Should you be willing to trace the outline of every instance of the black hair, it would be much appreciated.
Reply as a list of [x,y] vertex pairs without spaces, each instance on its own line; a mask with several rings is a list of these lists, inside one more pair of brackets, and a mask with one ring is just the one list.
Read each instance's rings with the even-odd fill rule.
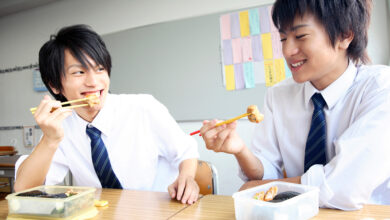
[[272,18],[275,25],[279,30],[285,30],[293,25],[294,18],[297,16],[303,16],[307,13],[311,13],[324,27],[329,37],[331,43],[334,48],[337,39],[348,37],[351,32],[353,33],[354,37],[347,50],[347,56],[355,63],[366,63],[370,62],[366,49],[368,41],[368,29],[372,6],[372,0],[277,0],[273,7],[272,14]]
[[[67,100],[62,94],[63,89],[61,81],[62,77],[65,77],[64,60],[64,53],[67,48],[73,56],[86,68],[92,65],[87,61],[87,56],[91,58],[97,65],[102,65],[107,70],[109,77],[111,70],[111,57],[101,37],[88,26],[86,25],[73,25],[75,26],[70,26],[60,29],[57,35],[51,35],[49,40],[42,46],[39,52],[39,67],[41,74],[42,81],[55,99],[62,102]],[[61,92],[55,95],[51,88],[52,87]]]

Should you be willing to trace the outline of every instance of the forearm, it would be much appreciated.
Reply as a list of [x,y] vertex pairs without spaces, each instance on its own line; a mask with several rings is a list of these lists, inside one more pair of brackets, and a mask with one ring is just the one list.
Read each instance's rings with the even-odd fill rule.
[[236,158],[241,168],[244,173],[249,179],[250,180],[260,180],[263,178],[264,170],[263,166],[260,160],[245,146],[242,151],[236,154],[235,155]]
[[179,168],[179,175],[183,175],[193,177],[191,178],[195,178],[195,176],[197,168],[197,159],[195,158],[191,159],[187,159],[181,162]]
[[33,187],[38,186],[43,184],[45,180],[47,174],[53,157],[58,146],[58,143],[54,142],[50,142],[43,137],[39,144],[36,147],[29,157],[19,166],[16,177],[14,188],[15,191],[21,191]]

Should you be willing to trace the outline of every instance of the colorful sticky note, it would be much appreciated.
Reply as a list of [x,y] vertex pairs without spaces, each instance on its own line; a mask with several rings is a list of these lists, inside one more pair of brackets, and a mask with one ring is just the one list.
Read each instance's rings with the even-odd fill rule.
[[231,30],[231,37],[233,38],[237,38],[241,36],[240,24],[239,15],[238,13],[232,13],[230,18]]
[[270,32],[277,32],[279,31],[274,24],[272,18],[272,6],[268,6],[268,9],[269,21],[271,29]]
[[255,84],[264,84],[265,82],[265,74],[264,61],[259,61],[261,62],[253,62],[254,76]]
[[226,90],[234,90],[235,88],[235,83],[234,70],[234,66],[232,65],[228,65],[224,66],[225,68],[225,74],[226,86]]
[[265,60],[274,58],[273,57],[272,50],[272,48],[271,33],[267,33],[265,34],[261,34],[262,44],[263,52],[263,56]]
[[234,67],[235,84],[235,89],[237,90],[246,88],[245,87],[245,82],[243,70],[243,65],[241,64],[235,64]]
[[261,7],[260,6],[259,11],[260,29],[261,33],[267,33],[271,32],[271,30],[269,18],[268,11],[267,7]]
[[243,58],[243,62],[252,62],[253,60],[252,49],[251,42],[251,38],[249,37],[244,37],[246,38],[242,38],[242,50]]
[[250,35],[249,18],[248,11],[244,11],[239,13],[240,20],[241,36],[243,37],[248,36]]
[[235,38],[237,39],[232,39],[232,43],[233,59],[233,63],[237,64],[238,63],[242,63],[242,47],[241,38]]
[[253,63],[251,62],[247,62],[249,63],[244,63],[244,67],[245,83],[245,88],[253,88],[255,87],[254,72],[253,67]]
[[275,84],[275,72],[274,67],[273,60],[265,60],[264,63],[265,74],[266,86],[269,87]]
[[257,36],[251,36],[252,54],[254,62],[255,61],[262,61],[264,59],[263,56],[262,45],[260,37],[260,35],[255,35]]
[[284,60],[283,58],[281,59],[276,59],[274,60],[275,70],[275,79],[276,83],[278,83],[285,79],[285,67]]
[[232,44],[231,40],[223,40],[222,50],[224,65],[229,65],[233,64],[233,59],[232,48]]
[[284,61],[285,67],[286,74],[285,72],[285,77],[288,78],[292,77],[292,74],[290,68],[289,68],[287,63],[285,59]]
[[282,45],[280,40],[280,36],[279,32],[271,32],[271,39],[272,43],[273,57],[275,59],[283,58]]
[[231,37],[231,32],[230,15],[228,14],[226,15],[222,15],[220,18],[221,35],[222,40],[230,39]]
[[259,12],[257,8],[255,9],[250,9],[249,12],[249,17],[250,31],[251,35],[256,35],[260,34],[260,29],[259,16]]

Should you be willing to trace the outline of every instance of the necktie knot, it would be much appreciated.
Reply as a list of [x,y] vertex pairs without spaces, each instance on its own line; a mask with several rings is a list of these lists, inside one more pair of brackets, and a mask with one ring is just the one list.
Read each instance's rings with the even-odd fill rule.
[[96,128],[91,126],[92,127],[87,126],[86,128],[86,132],[88,136],[89,136],[91,140],[95,140],[100,138],[101,135],[101,131]]
[[321,94],[322,93],[315,93],[312,97],[311,99],[313,103],[315,109],[323,109],[325,107],[326,103],[326,102]]

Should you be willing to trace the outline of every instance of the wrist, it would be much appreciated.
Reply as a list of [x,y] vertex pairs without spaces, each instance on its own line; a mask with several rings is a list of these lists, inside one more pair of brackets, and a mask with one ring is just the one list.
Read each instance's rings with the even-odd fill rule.
[[46,149],[56,150],[58,147],[61,141],[61,139],[53,139],[48,137],[44,135],[43,136],[38,146],[36,147],[41,146],[45,146]]

